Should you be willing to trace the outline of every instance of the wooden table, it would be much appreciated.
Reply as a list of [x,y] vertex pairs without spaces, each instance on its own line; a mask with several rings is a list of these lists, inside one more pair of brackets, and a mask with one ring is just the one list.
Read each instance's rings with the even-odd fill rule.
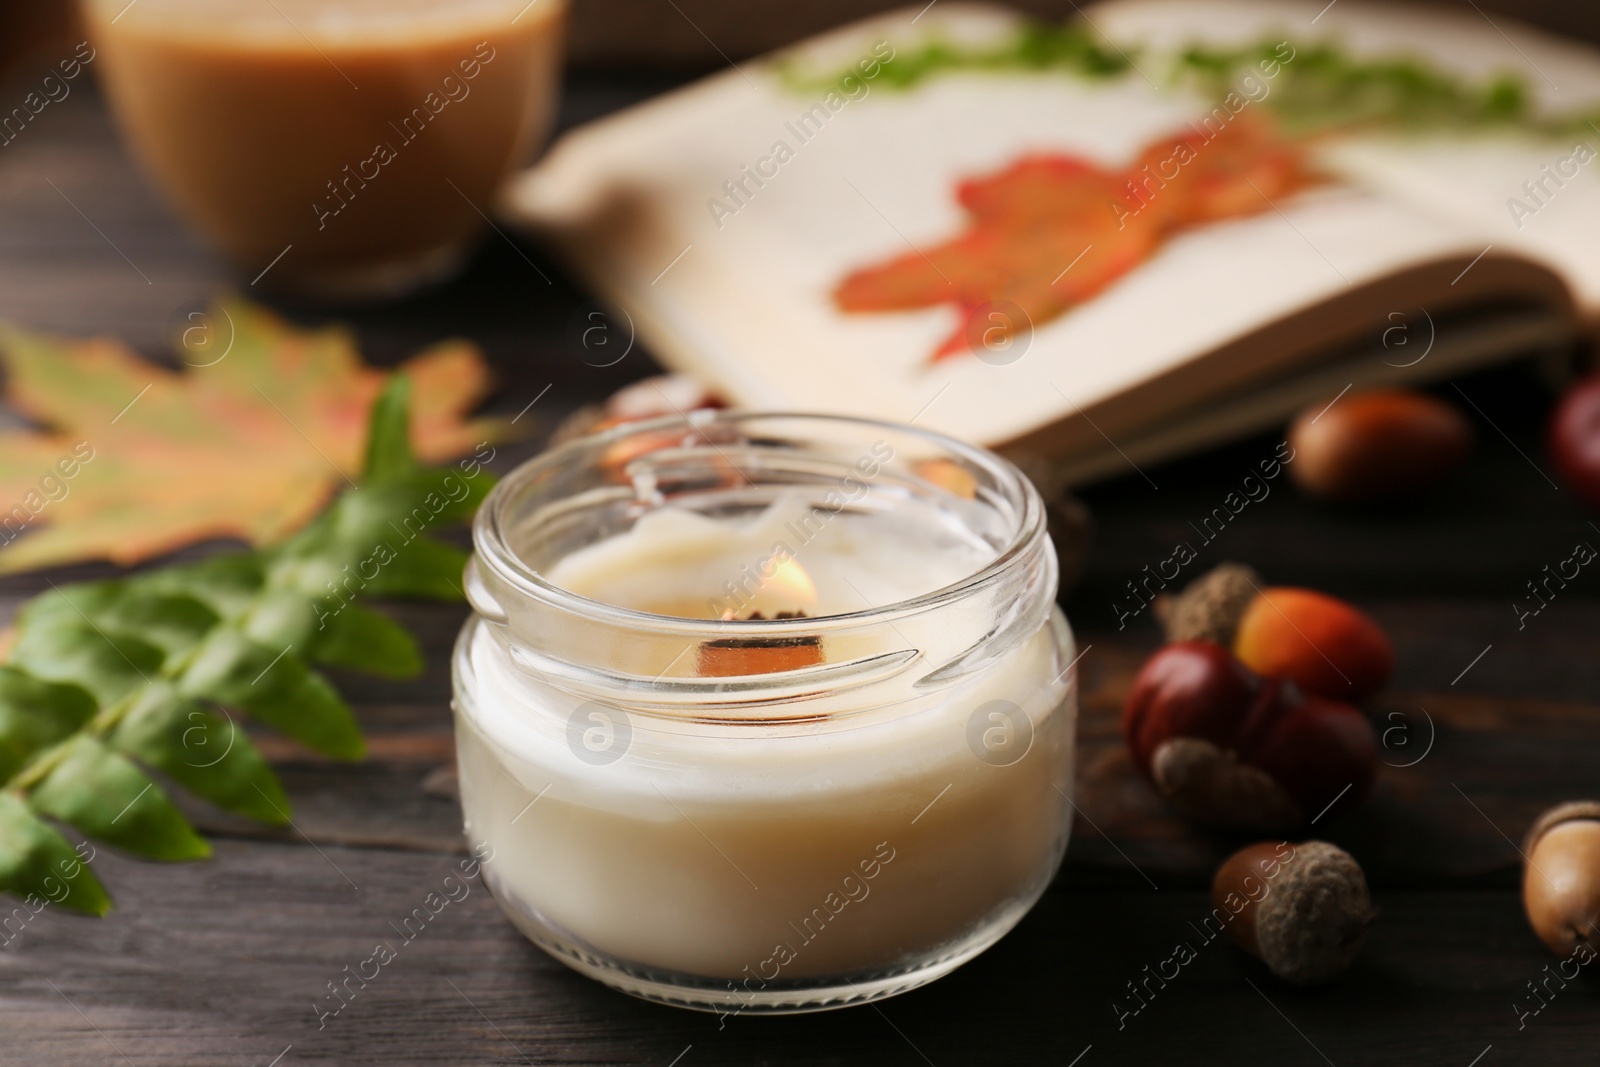
[[[818,1064],[1137,1063],[1449,1065],[1592,1063],[1600,1040],[1600,986],[1589,973],[1519,1027],[1515,1006],[1552,961],[1521,915],[1516,840],[1546,804],[1600,792],[1600,575],[1585,573],[1520,632],[1511,605],[1527,581],[1582,540],[1600,543],[1593,516],[1547,481],[1538,435],[1549,396],[1527,366],[1458,382],[1484,412],[1473,462],[1427,500],[1390,513],[1337,513],[1308,504],[1282,483],[1203,550],[1204,563],[1246,559],[1279,583],[1307,583],[1356,600],[1387,625],[1399,648],[1398,678],[1373,708],[1389,764],[1365,809],[1332,812],[1315,828],[1364,862],[1382,913],[1354,970],[1326,989],[1291,990],[1226,943],[1211,944],[1119,1027],[1116,1008],[1209,910],[1204,888],[1218,859],[1238,842],[1199,833],[1172,819],[1131,771],[1115,722],[1133,672],[1158,640],[1148,619],[1118,633],[1110,606],[1123,582],[1165,555],[1275,443],[1267,437],[1149,472],[1086,493],[1100,527],[1087,574],[1065,603],[1085,645],[1078,823],[1063,872],[1041,904],[1001,945],[938,984],[880,1005],[811,1017],[718,1019],[628,1000],[566,970],[517,935],[480,887],[442,913],[338,1016],[320,1023],[314,1005],[449,873],[462,849],[457,805],[423,783],[453,759],[446,651],[465,608],[397,606],[397,614],[424,635],[430,666],[421,682],[396,684],[339,676],[371,739],[371,759],[359,766],[332,765],[264,737],[297,810],[293,829],[270,832],[193,807],[217,854],[190,867],[143,864],[102,851],[98,863],[119,907],[101,922],[44,912],[0,956],[0,1064],[651,1064]],[[166,212],[123,157],[98,100],[84,89],[0,152],[0,317],[37,329],[114,333],[161,359],[169,322],[233,279]],[[588,367],[567,347],[566,322],[585,296],[539,251],[491,238],[467,275],[445,290],[396,307],[350,315],[371,358],[389,363],[439,337],[463,334],[484,346],[503,378],[493,409],[513,414],[551,386],[529,413],[541,438],[565,412],[653,369],[642,351],[607,371]],[[575,122],[657,91],[659,83],[579,80],[571,85],[565,120]],[[3,583],[10,604],[45,585],[37,574]],[[535,450],[535,439],[501,453],[507,465]],[[308,323],[329,316],[289,308]]]

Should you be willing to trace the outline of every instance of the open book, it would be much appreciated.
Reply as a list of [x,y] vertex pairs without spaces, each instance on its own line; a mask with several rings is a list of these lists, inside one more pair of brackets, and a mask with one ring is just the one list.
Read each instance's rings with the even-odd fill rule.
[[862,21],[763,60],[751,61],[568,134],[507,192],[506,211],[552,244],[667,363],[747,408],[838,412],[909,421],[987,445],[1051,456],[1079,483],[1275,424],[1300,407],[1357,386],[1444,378],[1485,362],[1562,347],[1600,321],[1600,53],[1471,11],[1449,14],[1355,1],[1111,0],[1069,26],[1038,25],[999,7],[942,3]]

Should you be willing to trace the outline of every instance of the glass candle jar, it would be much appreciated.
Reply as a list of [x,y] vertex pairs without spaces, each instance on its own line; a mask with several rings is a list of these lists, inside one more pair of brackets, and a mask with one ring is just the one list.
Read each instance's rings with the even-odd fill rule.
[[474,609],[453,656],[457,737],[464,824],[500,908],[531,940],[576,970],[645,999],[727,1013],[819,1010],[890,996],[938,978],[983,951],[1020,920],[1053,878],[1069,838],[1076,707],[1071,633],[1054,603],[1058,571],[1039,496],[1020,471],[998,456],[913,427],[834,417],[704,413],[631,425],[567,444],[516,469],[498,485],[478,515],[466,588]]

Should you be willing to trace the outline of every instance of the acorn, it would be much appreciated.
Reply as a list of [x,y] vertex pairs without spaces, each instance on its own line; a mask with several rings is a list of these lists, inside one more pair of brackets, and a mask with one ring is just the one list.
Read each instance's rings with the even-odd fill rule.
[[1552,951],[1569,958],[1583,946],[1592,958],[1595,950],[1600,948],[1600,801],[1589,800],[1564,803],[1549,810],[1537,820],[1527,836],[1523,850],[1526,861],[1523,880],[1524,909],[1535,932]]
[[1191,583],[1179,594],[1158,596],[1153,608],[1169,642],[1204,640],[1231,647],[1240,621],[1249,605],[1258,596],[1265,581],[1259,573],[1247,565],[1229,562],[1220,565]]
[[1365,504],[1401,499],[1432,484],[1459,466],[1469,455],[1474,437],[1472,426],[1456,407],[1426,394],[1400,389],[1376,389],[1348,394],[1329,405],[1308,407],[1295,419],[1286,436],[1295,457],[1288,467],[1291,479],[1308,495],[1326,501]]
[[1155,609],[1169,642],[1203,639],[1229,647],[1246,666],[1261,676],[1293,680],[1306,694],[1357,703],[1382,688],[1394,671],[1394,651],[1388,636],[1374,620],[1347,602],[1317,591],[1292,587],[1265,586],[1262,577],[1247,566],[1226,562],[1192,583],[1179,594],[1157,598]]
[[1355,959],[1366,931],[1376,917],[1362,868],[1347,852],[1327,842],[1311,841],[1298,844],[1263,842],[1248,846],[1231,855],[1218,870],[1212,883],[1212,900],[1216,910],[1232,916],[1225,927],[1230,937],[1245,950],[1263,961],[1274,976],[1298,986],[1325,982],[1346,970]]

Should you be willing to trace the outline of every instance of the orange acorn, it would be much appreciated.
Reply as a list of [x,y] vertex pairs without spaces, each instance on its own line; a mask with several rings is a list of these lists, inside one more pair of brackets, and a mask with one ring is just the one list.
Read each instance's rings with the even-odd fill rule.
[[1157,609],[1170,642],[1204,638],[1229,647],[1248,668],[1263,676],[1290,679],[1308,694],[1355,703],[1380,690],[1394,672],[1394,652],[1389,638],[1372,618],[1342,600],[1309,589],[1263,586],[1260,577],[1248,567],[1226,563],[1191,584],[1179,595],[1159,600]]

